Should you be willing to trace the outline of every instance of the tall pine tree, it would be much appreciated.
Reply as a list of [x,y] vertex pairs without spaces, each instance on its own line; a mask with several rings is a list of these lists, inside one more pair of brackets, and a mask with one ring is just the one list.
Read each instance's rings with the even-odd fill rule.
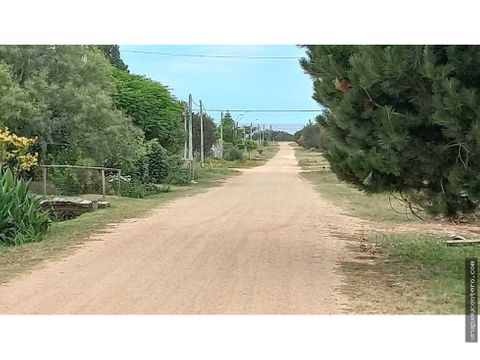
[[312,78],[314,85],[314,99],[324,106],[325,112],[316,119],[326,131],[322,140],[333,171],[341,179],[369,193],[390,192],[399,193],[408,204],[419,205],[430,213],[454,217],[476,211],[480,198],[480,48],[476,46],[306,46],[306,58],[301,60],[301,66]]

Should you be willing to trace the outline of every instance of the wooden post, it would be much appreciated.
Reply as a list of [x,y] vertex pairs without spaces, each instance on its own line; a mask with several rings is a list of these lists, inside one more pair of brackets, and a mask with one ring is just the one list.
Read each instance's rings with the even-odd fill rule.
[[121,170],[119,170],[118,173],[118,194],[116,195],[121,196]]
[[223,112],[221,112],[220,127],[220,142],[223,143]]
[[221,112],[220,125],[220,158],[223,159],[223,112]]
[[43,196],[46,197],[47,193],[47,169],[46,167],[42,167],[43,179]]
[[193,160],[189,160],[188,163],[189,161],[189,168],[192,181],[193,180],[195,179],[194,168],[194,164]]
[[102,184],[102,197],[104,201],[106,198],[106,189],[105,174],[105,170],[103,169],[101,170]]
[[188,152],[189,160],[193,162],[193,111],[192,106],[193,108],[193,101],[192,96],[193,95],[189,94],[189,141],[188,145],[189,147]]
[[246,129],[244,125],[243,130],[243,140],[244,150],[244,154],[248,153],[247,152],[246,141]]
[[201,164],[203,166],[204,164],[204,141],[203,116],[203,104],[201,100],[200,101],[200,143]]
[[188,149],[187,125],[188,120],[187,117],[187,111],[188,110],[184,109],[184,128],[185,134],[184,151],[184,160],[186,160],[187,159]]

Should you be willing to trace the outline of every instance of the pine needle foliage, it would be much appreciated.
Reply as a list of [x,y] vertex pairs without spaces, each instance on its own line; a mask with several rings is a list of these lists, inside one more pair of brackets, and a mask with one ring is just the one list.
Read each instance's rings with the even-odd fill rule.
[[480,46],[321,46],[306,46],[306,57],[300,61],[302,67],[312,78],[314,86],[313,98],[326,109],[317,119],[325,131],[322,140],[326,156],[337,177],[369,193],[393,192],[399,193],[401,198],[408,203],[412,211],[423,209],[432,214],[439,214],[454,218],[476,212],[480,198]]

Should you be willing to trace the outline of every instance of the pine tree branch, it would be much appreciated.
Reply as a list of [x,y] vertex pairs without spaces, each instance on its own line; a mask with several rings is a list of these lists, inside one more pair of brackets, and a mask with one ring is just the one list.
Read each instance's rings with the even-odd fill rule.
[[398,214],[404,215],[408,215],[407,207],[405,204],[405,212],[398,211],[397,208],[396,210],[392,204],[391,200],[392,196],[398,203],[403,203],[397,199],[392,193],[388,195],[389,204],[392,210]]
[[414,207],[412,202],[409,200],[407,195],[401,192],[400,191],[400,195],[402,199],[406,204],[411,213],[412,214],[416,217],[423,221],[424,221],[424,218],[423,218],[417,213],[423,209],[416,208]]
[[[379,108],[388,110],[388,108],[379,104],[375,101],[373,99],[365,86],[360,86],[364,91],[368,97],[370,101],[371,102],[376,106]],[[395,111],[388,111],[391,113],[404,118],[410,118],[406,115],[402,114]]]
[[[465,169],[468,169],[468,160],[470,152],[470,151],[464,144],[460,143],[451,143],[447,145],[449,147],[453,147],[458,146],[457,163],[459,159],[461,163],[462,163]],[[461,153],[462,148],[465,152],[466,159],[464,160]]]

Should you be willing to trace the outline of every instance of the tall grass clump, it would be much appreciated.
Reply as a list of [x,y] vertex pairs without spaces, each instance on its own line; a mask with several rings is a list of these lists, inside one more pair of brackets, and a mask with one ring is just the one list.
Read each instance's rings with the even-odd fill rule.
[[28,194],[30,182],[16,178],[9,168],[0,175],[0,245],[16,245],[41,240],[47,230],[49,223],[49,218],[47,213],[42,210],[39,197]]

